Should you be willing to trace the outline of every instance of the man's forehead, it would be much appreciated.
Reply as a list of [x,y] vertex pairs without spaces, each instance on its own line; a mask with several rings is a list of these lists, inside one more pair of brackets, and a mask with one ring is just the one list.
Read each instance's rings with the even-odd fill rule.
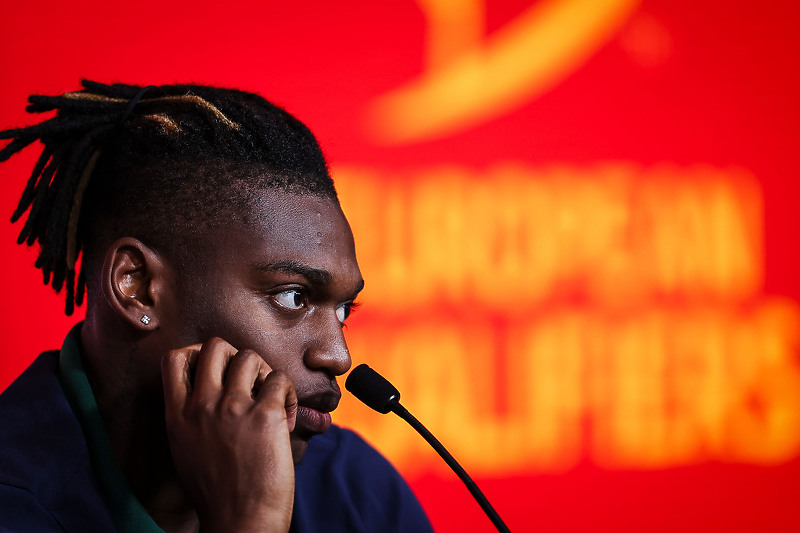
[[212,261],[222,266],[245,262],[248,269],[258,271],[280,271],[300,274],[311,280],[327,284],[331,283],[330,276],[354,278],[356,271],[360,279],[352,233],[348,223],[335,199],[273,191],[262,198],[254,208],[260,211],[255,217],[239,217],[217,227],[207,233],[203,239],[206,253]]

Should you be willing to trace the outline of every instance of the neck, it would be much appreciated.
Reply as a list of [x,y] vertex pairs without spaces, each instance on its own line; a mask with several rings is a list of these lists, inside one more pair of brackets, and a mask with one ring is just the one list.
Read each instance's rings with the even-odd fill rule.
[[164,420],[163,390],[161,385],[160,362],[163,351],[154,335],[136,339],[129,331],[104,331],[108,326],[88,315],[81,332],[81,342],[86,372],[118,464],[133,493],[160,527],[169,532],[197,531],[197,516],[186,494],[178,482],[172,461]]

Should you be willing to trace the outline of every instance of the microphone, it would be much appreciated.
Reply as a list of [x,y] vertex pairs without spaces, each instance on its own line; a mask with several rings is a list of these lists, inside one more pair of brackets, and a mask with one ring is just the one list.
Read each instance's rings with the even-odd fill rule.
[[411,425],[436,451],[465,484],[467,488],[499,532],[508,533],[508,528],[482,492],[464,469],[427,428],[399,403],[400,393],[390,382],[366,364],[359,364],[348,376],[345,383],[345,388],[366,405],[382,414],[392,411]]

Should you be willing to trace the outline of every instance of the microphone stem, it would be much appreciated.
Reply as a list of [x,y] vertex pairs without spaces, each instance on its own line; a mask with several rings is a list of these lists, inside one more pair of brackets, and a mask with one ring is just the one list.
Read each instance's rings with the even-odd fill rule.
[[395,397],[389,401],[389,406],[392,411],[407,422],[429,443],[465,484],[467,488],[492,522],[498,531],[504,533],[510,533],[510,531],[488,500],[476,484],[470,477],[464,469],[429,430],[421,423],[404,407],[399,402]]

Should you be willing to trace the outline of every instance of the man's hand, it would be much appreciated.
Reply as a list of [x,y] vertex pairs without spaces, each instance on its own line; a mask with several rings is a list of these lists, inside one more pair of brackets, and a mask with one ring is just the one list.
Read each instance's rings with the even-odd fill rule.
[[215,338],[204,343],[172,351],[162,360],[166,425],[172,454],[179,479],[195,505],[203,532],[288,531],[292,511],[294,490],[294,471],[289,436],[294,427],[297,410],[297,398],[293,384],[284,374],[272,370],[258,354],[249,350],[238,351],[225,341]]

